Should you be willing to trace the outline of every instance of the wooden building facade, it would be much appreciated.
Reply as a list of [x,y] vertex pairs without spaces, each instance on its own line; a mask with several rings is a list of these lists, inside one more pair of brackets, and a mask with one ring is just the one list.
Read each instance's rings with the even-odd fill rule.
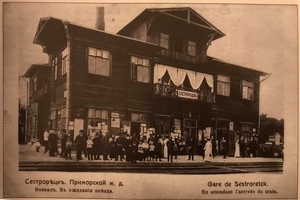
[[31,139],[40,139],[42,142],[44,129],[48,126],[48,122],[50,111],[50,87],[51,66],[47,64],[39,65],[41,64],[33,64],[29,68],[24,75],[24,77],[29,78],[29,85],[28,83],[29,91],[29,104],[27,110],[27,130],[28,134]]
[[176,8],[172,9],[147,9],[128,24],[116,34],[111,34],[101,30],[87,28],[55,18],[44,18],[40,20],[35,37],[34,43],[41,45],[49,56],[49,62],[52,66],[51,81],[50,85],[51,97],[48,128],[58,130],[65,129],[73,131],[75,137],[82,128],[89,133],[97,131],[108,132],[112,134],[119,134],[122,130],[133,135],[147,135],[151,131],[164,136],[169,135],[187,138],[193,137],[200,142],[206,137],[213,137],[219,140],[223,137],[227,138],[230,146],[229,152],[232,156],[234,142],[238,136],[249,139],[257,132],[258,127],[259,107],[259,77],[267,74],[258,71],[223,62],[217,59],[207,56],[207,50],[212,41],[224,37],[223,33],[190,8]]

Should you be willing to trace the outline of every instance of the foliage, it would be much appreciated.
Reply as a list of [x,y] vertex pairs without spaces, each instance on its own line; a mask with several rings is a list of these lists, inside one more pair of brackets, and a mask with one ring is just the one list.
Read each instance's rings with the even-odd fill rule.
[[276,118],[268,117],[266,113],[265,115],[264,113],[260,115],[260,132],[259,139],[260,143],[265,143],[268,139],[270,135],[273,135],[278,132],[282,137],[283,139],[284,135],[284,119],[277,120]]

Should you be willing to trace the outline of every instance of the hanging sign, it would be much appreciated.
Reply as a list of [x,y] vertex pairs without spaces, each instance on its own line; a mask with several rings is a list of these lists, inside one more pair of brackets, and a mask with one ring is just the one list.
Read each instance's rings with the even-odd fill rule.
[[111,118],[111,127],[116,128],[120,128],[120,119],[118,118]]
[[198,93],[194,92],[186,91],[182,90],[178,90],[178,97],[192,99],[198,99]]

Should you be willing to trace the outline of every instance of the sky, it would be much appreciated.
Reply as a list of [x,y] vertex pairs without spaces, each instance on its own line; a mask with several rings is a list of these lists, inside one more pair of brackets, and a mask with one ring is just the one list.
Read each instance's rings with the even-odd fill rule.
[[[175,7],[191,7],[202,16],[225,34],[224,37],[213,41],[208,51],[208,55],[215,57],[227,62],[254,69],[269,73],[270,75],[266,80],[261,83],[260,102],[260,113],[265,113],[270,117],[274,117],[278,119],[284,118],[284,102],[286,90],[292,88],[297,89],[298,84],[291,77],[298,73],[297,30],[297,7],[285,5],[252,5],[230,4],[85,4],[75,3],[71,4],[65,3],[6,3],[3,5],[4,15],[4,73],[12,74],[13,70],[17,70],[19,75],[23,75],[30,66],[32,64],[36,63],[40,64],[47,63],[48,59],[47,54],[43,53],[41,47],[32,43],[35,35],[40,18],[50,16],[62,19],[91,28],[95,28],[96,16],[96,7],[105,6],[105,27],[106,31],[113,33],[117,32],[146,8]],[[26,84],[21,84],[19,88],[21,100],[25,98]],[[4,77],[4,84],[6,79],[10,77]]]

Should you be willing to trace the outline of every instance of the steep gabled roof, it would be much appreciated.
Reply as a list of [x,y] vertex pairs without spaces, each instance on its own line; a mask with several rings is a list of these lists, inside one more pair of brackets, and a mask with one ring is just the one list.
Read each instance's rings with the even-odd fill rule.
[[[110,33],[106,31],[95,29],[87,27],[71,22],[64,20],[51,17],[41,18],[37,29],[33,43],[38,44],[44,47],[44,46],[51,45],[55,42],[56,43],[61,43],[66,42],[66,35],[77,35],[79,30],[81,33],[81,37],[91,38],[91,40],[100,39],[102,38],[106,43],[110,42],[111,44],[118,45],[121,47],[125,47],[129,49],[145,49],[145,52],[157,52],[165,48],[152,43],[147,42],[138,40],[133,38],[115,34],[114,33]],[[50,37],[51,37],[53,41],[50,41]],[[77,31],[71,31],[75,29]],[[52,34],[48,33],[52,32]]]
[[143,20],[148,16],[152,15],[155,13],[159,13],[179,20],[184,21],[187,23],[195,25],[199,27],[207,30],[211,32],[211,34],[215,34],[214,40],[224,36],[226,35],[209,22],[198,13],[196,11],[189,7],[179,7],[177,8],[156,8],[146,9],[129,23],[118,32],[117,34],[123,35],[128,31],[133,28],[138,23]]

